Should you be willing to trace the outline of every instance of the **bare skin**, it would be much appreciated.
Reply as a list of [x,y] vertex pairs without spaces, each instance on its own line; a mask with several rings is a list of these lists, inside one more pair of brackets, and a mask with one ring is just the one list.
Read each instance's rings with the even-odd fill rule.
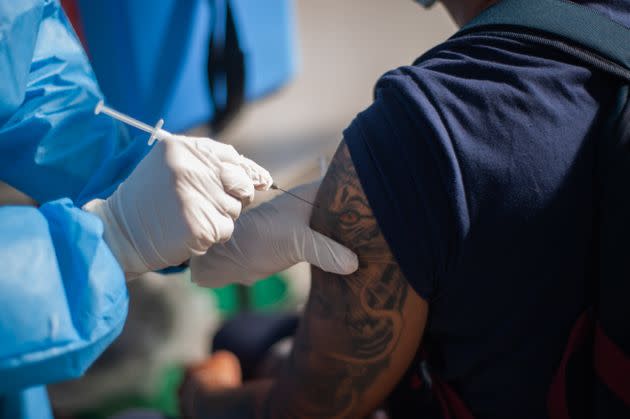
[[[342,142],[322,183],[316,202],[320,209],[313,212],[311,226],[354,250],[359,257],[360,267],[356,273],[343,277],[313,269],[312,287],[303,318],[295,338],[293,350],[289,361],[277,380],[247,384],[235,390],[204,389],[200,386],[185,383],[182,395],[185,405],[194,406],[184,413],[191,417],[225,418],[236,417],[267,418],[354,418],[366,416],[381,404],[401,378],[413,359],[419,345],[426,321],[428,306],[409,286],[382,235],[356,174],[346,145]],[[186,385],[194,390],[192,395],[187,395]]]

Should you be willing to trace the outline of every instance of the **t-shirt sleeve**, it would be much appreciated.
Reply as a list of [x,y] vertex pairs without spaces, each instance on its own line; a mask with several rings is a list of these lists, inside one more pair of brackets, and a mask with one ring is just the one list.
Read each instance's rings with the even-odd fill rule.
[[344,133],[344,137],[363,188],[385,238],[411,286],[425,299],[430,301],[439,290],[440,280],[456,262],[458,252],[469,225],[464,185],[449,131],[443,122],[443,110],[435,108],[436,99],[427,93],[427,80],[419,81],[420,74],[403,68],[386,74],[376,85],[374,104],[358,115]]

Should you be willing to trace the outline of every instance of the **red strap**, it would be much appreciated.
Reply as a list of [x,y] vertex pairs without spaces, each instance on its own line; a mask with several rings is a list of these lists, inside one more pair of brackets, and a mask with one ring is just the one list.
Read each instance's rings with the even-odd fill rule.
[[442,415],[442,419],[453,419],[450,412],[450,408],[449,403],[446,399],[444,392],[439,387],[439,383],[438,385],[434,380],[433,385],[434,385],[433,390],[436,397],[439,403]]
[[412,390],[419,390],[423,387],[424,383],[422,379],[418,374],[413,374],[410,380],[410,385]]
[[87,51],[87,45],[84,33],[82,21],[80,17],[79,10],[77,3],[77,0],[61,0],[61,4],[73,27],[84,49]]
[[578,318],[573,327],[559,367],[552,382],[548,397],[548,410],[550,419],[570,419],[567,400],[566,381],[566,376],[568,364],[572,354],[584,343],[589,334],[592,324],[590,310],[587,310]]
[[600,325],[598,324],[595,331],[595,340],[594,357],[595,371],[599,377],[617,397],[630,407],[630,360],[624,353],[604,332]]

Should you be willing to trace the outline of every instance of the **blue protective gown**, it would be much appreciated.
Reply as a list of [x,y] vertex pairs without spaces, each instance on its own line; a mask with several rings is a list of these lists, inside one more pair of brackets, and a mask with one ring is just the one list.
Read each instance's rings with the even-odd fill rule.
[[[187,130],[213,119],[215,109],[210,93],[207,67],[209,40],[212,36],[220,49],[225,38],[227,5],[232,7],[240,47],[244,55],[246,100],[255,100],[285,85],[297,70],[296,42],[294,16],[294,0],[133,0],[109,0],[105,1],[79,0],[79,10],[92,64],[102,89],[113,107],[152,124],[161,118],[165,118],[165,129],[176,131]],[[220,87],[226,81],[212,80],[214,87]]]
[[77,208],[92,198],[108,196],[149,150],[146,141],[132,141],[125,128],[104,116],[95,116],[92,109],[102,96],[86,57],[57,0],[0,0],[0,179],[44,204],[40,207],[0,207],[0,388],[0,418],[46,418],[52,416],[43,384],[80,376],[121,330],[127,313],[128,298],[122,271],[103,240],[101,220]]

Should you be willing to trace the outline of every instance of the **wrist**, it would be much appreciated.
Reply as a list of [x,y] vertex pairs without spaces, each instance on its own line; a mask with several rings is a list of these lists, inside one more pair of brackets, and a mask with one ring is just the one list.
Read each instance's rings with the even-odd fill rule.
[[114,256],[123,269],[127,280],[133,279],[143,273],[150,271],[140,255],[135,248],[109,206],[109,200],[95,199],[83,205],[82,209],[95,215],[102,221],[104,229],[103,238]]

